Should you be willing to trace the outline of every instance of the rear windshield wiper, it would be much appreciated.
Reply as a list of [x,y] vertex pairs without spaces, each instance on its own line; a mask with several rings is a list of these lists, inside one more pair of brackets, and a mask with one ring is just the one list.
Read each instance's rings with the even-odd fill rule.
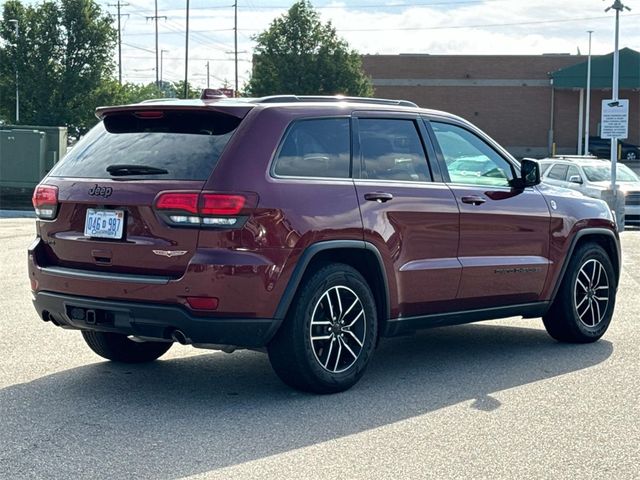
[[132,165],[121,164],[117,165],[111,165],[106,168],[106,171],[113,176],[145,175],[154,175],[169,174],[168,170],[165,169],[142,165]]

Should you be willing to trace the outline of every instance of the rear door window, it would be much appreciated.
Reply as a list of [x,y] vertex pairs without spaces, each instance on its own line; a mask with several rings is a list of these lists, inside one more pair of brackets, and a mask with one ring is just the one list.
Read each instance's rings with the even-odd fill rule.
[[349,178],[351,161],[350,122],[349,118],[325,118],[317,119],[300,120],[292,124],[287,133],[274,163],[273,172],[276,176],[334,178]]
[[362,165],[362,178],[379,180],[424,182],[432,180],[422,142],[418,130],[416,121],[408,119],[386,119],[360,118],[358,124]]
[[582,181],[580,173],[577,167],[575,166],[570,166],[567,172],[566,181],[570,182],[572,177],[579,177]]
[[127,112],[109,115],[78,142],[67,156],[51,170],[50,176],[84,178],[113,178],[108,167],[133,166],[126,175],[126,179],[204,180],[208,178],[241,119],[217,112],[201,112],[165,111],[155,113],[156,117],[140,118],[140,113]]

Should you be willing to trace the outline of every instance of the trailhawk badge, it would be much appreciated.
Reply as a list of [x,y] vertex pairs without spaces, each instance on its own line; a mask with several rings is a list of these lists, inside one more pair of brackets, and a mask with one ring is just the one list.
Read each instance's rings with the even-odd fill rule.
[[164,250],[153,250],[154,255],[164,256],[170,258],[184,255],[188,252],[186,251],[182,251],[178,250],[174,251]]

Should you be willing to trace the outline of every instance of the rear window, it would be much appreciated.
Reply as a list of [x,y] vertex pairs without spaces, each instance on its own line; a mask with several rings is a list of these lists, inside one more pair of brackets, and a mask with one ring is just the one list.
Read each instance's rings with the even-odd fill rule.
[[[241,119],[215,112],[165,112],[156,112],[157,118],[140,118],[134,113],[110,114],[76,144],[69,154],[51,170],[51,176],[89,178],[112,178],[107,167],[132,166],[139,167],[130,170],[125,179],[204,180],[208,178]],[[145,169],[149,170],[144,174],[139,173]]]
[[341,178],[350,178],[350,122],[348,118],[326,118],[324,119],[312,119],[298,121],[291,126],[288,132],[276,159],[273,172],[278,176]]

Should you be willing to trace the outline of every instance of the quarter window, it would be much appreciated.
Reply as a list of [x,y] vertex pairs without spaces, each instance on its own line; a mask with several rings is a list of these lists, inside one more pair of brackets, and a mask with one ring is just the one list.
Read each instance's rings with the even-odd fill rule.
[[556,164],[558,165],[553,166],[549,172],[547,178],[555,180],[566,181],[567,176],[568,165],[560,164]]
[[350,121],[346,118],[328,118],[322,119],[302,120],[294,123],[288,132],[276,159],[273,172],[279,176],[311,177],[350,178]]
[[431,124],[444,157],[449,176],[452,183],[490,186],[501,186],[508,187],[514,176],[511,164],[501,156],[491,147],[476,135],[465,129],[451,124],[432,122]]
[[431,178],[424,149],[419,135],[415,121],[400,119],[373,119],[361,118],[358,123],[362,161],[362,177],[366,179],[374,179],[396,181],[430,181]]

